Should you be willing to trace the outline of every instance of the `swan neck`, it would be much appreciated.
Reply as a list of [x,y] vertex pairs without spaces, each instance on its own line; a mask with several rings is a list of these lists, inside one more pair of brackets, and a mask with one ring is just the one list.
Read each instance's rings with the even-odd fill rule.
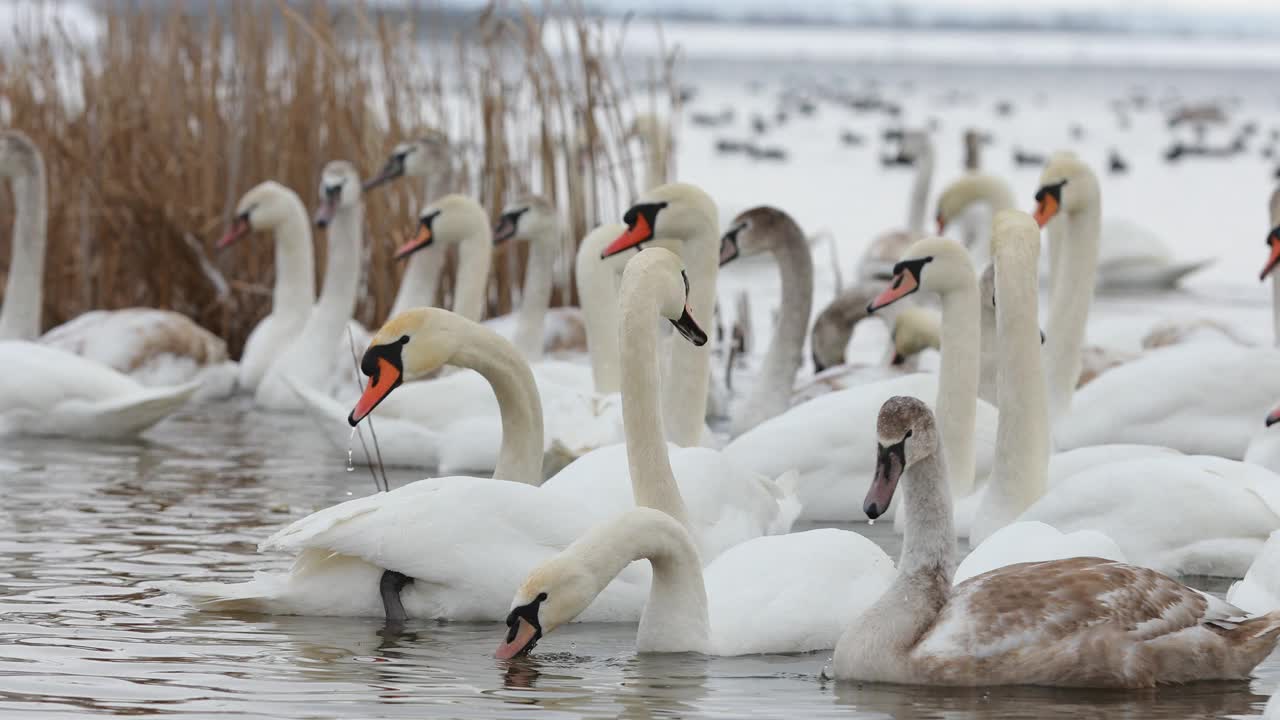
[[[688,515],[673,474],[663,430],[664,422],[660,411],[658,389],[660,385],[657,352],[657,324],[659,317],[656,290],[650,290],[642,275],[637,282],[623,284],[620,297],[621,317],[619,328],[619,347],[625,351],[621,353],[623,422],[629,468],[634,498],[637,506],[653,508],[667,513],[689,528]],[[689,344],[677,338],[678,345]]]
[[790,407],[795,378],[803,360],[803,348],[812,309],[813,285],[813,262],[806,240],[797,227],[789,223],[773,244],[773,252],[781,277],[781,305],[778,323],[763,361],[760,373],[749,400],[742,413],[734,419],[734,435],[739,434],[784,411]]
[[439,281],[443,268],[445,258],[444,247],[433,245],[417,252],[408,259],[401,280],[401,284],[389,316],[393,317],[409,309],[435,306]]
[[1068,413],[1081,368],[1081,358],[1090,306],[1093,299],[1100,240],[1100,206],[1096,199],[1075,212],[1061,213],[1049,226],[1051,262],[1059,265],[1060,269],[1051,268],[1052,286],[1050,292],[1051,304],[1045,341],[1046,375],[1049,390],[1049,406],[1051,419],[1056,421]]
[[354,314],[361,269],[361,237],[363,225],[363,203],[358,203],[352,206],[339,208],[334,215],[326,233],[327,241],[326,268],[321,292],[317,305],[317,311],[331,320],[335,319],[345,323]]
[[1001,527],[1014,521],[1045,493],[1048,482],[1049,440],[1048,407],[1043,376],[1038,320],[1037,253],[1019,253],[1015,247],[996,255],[997,327],[1000,355],[997,377],[999,398],[1004,400],[999,409],[995,454],[989,489],[975,518],[970,540],[975,545]]
[[598,257],[598,253],[584,244],[585,251],[579,252],[576,261],[575,273],[585,327],[587,344],[592,369],[595,393],[610,394],[620,391],[621,375],[619,361],[617,318],[618,314],[617,275],[602,264]]
[[978,290],[975,276],[970,273],[964,276],[959,287],[942,295],[941,347],[942,357],[935,405],[942,446],[951,474],[952,491],[958,496],[968,495],[973,491],[975,466],[974,435],[980,372],[979,334],[981,330]]
[[0,314],[0,339],[33,340],[40,335],[43,297],[43,284],[47,237],[47,215],[46,182],[42,161],[37,158],[35,173],[29,175],[12,177],[11,182],[15,205],[15,215],[12,233],[11,256],[7,282]]
[[544,325],[551,298],[553,282],[553,270],[558,238],[534,237],[530,241],[520,309],[518,313],[515,343],[518,350],[532,363],[542,358],[544,346]]
[[[711,343],[707,343],[700,347],[678,339],[673,345],[665,387],[663,408],[667,438],[672,442],[683,447],[698,446],[701,441],[705,423],[709,376]],[[680,253],[684,261],[691,285],[688,302],[696,321],[704,325],[711,322],[714,314],[719,263],[719,240],[717,227],[709,225],[682,241]]]
[[486,291],[492,258],[492,240],[487,227],[481,232],[477,231],[459,243],[459,258],[453,311],[463,317],[477,322],[481,320],[484,312]]
[[478,324],[468,323],[465,331],[469,336],[462,342],[450,363],[475,370],[487,380],[493,389],[499,407],[502,429],[502,442],[493,478],[538,485],[542,482],[542,459],[544,448],[543,416],[539,394],[529,365],[509,341]]
[[913,239],[921,237],[924,233],[928,199],[934,167],[934,158],[932,148],[928,146],[919,156],[916,161],[917,165],[911,192],[907,226]]
[[314,249],[309,219],[301,201],[294,196],[293,206],[282,223],[275,228],[275,266],[276,276],[273,294],[273,313],[301,322],[309,315],[316,297],[315,290]]

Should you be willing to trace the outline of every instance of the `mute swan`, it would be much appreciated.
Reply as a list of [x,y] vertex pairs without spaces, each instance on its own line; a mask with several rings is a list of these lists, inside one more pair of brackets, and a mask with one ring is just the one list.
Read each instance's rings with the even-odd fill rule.
[[906,504],[911,505],[897,579],[875,604],[851,623],[834,651],[833,671],[838,680],[953,686],[1020,685],[1136,688],[1198,680],[1243,678],[1273,650],[1280,636],[1280,613],[1251,618],[1234,606],[1145,568],[1089,557],[1012,565],[985,573],[952,588],[955,542],[945,462],[939,449],[939,433],[927,405],[914,398],[895,397],[886,402],[878,420],[878,471],[865,503],[870,518],[886,513],[901,477]]
[[[504,446],[496,476],[516,481],[457,476],[429,479],[327,508],[293,523],[264,542],[260,549],[294,552],[298,557],[289,573],[260,574],[248,583],[162,583],[159,588],[190,598],[202,607],[290,614],[440,618],[458,620],[493,620],[507,616],[507,600],[531,567],[569,545],[601,517],[578,498],[525,484],[536,481],[541,460],[541,414],[531,372],[510,343],[480,326],[445,310],[423,307],[393,318],[378,332],[360,364],[370,379],[349,420],[357,424],[404,381],[451,363],[471,367],[488,375],[503,407]],[[588,621],[631,621],[639,616],[648,577],[639,567],[625,572],[580,619]],[[641,504],[656,502],[672,513],[680,496],[667,469],[645,463],[632,468],[633,493]],[[657,277],[669,285],[680,284],[679,262],[668,254],[637,266],[635,287],[628,292],[624,278],[624,304],[647,303],[644,277]],[[682,302],[663,302],[659,309],[690,339],[704,339]],[[658,423],[653,397],[646,397],[637,411],[649,414],[635,425]],[[716,524],[693,507],[688,515],[693,526]],[[639,336],[639,315],[631,313],[632,321],[621,330]],[[648,333],[653,334],[652,316],[646,318]],[[667,273],[643,272],[657,265]],[[646,441],[662,444],[661,436]]]
[[[436,200],[421,211],[415,236],[404,243],[395,253],[395,259],[402,260],[436,247],[454,246],[458,248],[457,280],[453,292],[453,312],[478,322],[484,313],[488,278],[492,261],[493,239],[486,211],[473,199],[462,194],[450,194]],[[410,279],[407,275],[416,268],[406,267],[406,278],[401,282],[427,284],[428,278]],[[430,298],[421,298],[423,307],[434,305],[434,288]]]
[[720,262],[722,266],[738,257],[772,252],[781,276],[782,298],[777,324],[749,397],[732,413],[731,433],[737,435],[786,410],[791,406],[796,375],[802,362],[804,341],[812,306],[813,286],[813,262],[805,235],[789,215],[775,208],[762,206],[742,212],[731,221],[729,229],[722,237]]
[[18,340],[2,340],[0,344],[0,366],[6,370],[0,376],[0,435],[39,435],[87,438],[120,438],[138,434],[177,411],[201,386],[201,380],[196,380],[183,385],[148,388],[122,373],[83,357],[37,343]]
[[1261,466],[1280,474],[1280,428],[1273,427],[1280,422],[1280,408],[1275,408],[1266,417],[1260,432],[1251,439],[1244,458],[1244,462]]
[[1036,218],[1050,229],[1051,252],[1060,253],[1063,268],[1055,282],[1063,288],[1060,302],[1056,288],[1046,344],[1051,405],[1056,423],[1054,437],[1061,449],[1108,443],[1137,443],[1172,447],[1184,452],[1209,454],[1241,459],[1257,423],[1280,394],[1280,350],[1197,343],[1149,351],[1133,361],[1107,371],[1072,396],[1080,365],[1062,360],[1077,357],[1088,313],[1087,292],[1074,291],[1088,284],[1096,254],[1098,199],[1097,184],[1092,172],[1069,153],[1056,155],[1042,174]]
[[[630,262],[623,280],[623,296],[636,300],[625,305],[622,336],[636,346],[623,355],[625,382],[639,383],[641,392],[623,391],[629,432],[626,451],[634,478],[647,471],[663,479],[636,485],[635,507],[603,521],[563,551],[534,568],[516,593],[508,619],[509,633],[497,654],[504,658],[529,651],[540,637],[581,614],[632,560],[649,559],[654,579],[638,633],[637,646],[640,651],[694,651],[727,654],[805,651],[833,646],[843,623],[860,608],[869,605],[893,576],[892,563],[874,543],[852,532],[824,530],[749,540],[734,547],[708,566],[704,578],[698,545],[690,534],[682,488],[696,488],[701,483],[674,482],[660,428],[656,393],[642,391],[657,382],[656,334],[649,319],[656,312],[674,318],[684,295],[671,276],[678,261],[663,248],[646,249]],[[708,623],[708,595],[711,601],[715,626]],[[643,493],[645,486],[662,492]]]
[[856,286],[837,295],[818,315],[814,322],[811,334],[811,357],[816,373],[821,373],[830,368],[846,364],[846,351],[857,324],[868,317],[867,306],[883,288]]
[[1227,601],[1252,613],[1265,613],[1280,610],[1280,529],[1269,536],[1261,551],[1245,575],[1243,579],[1232,584],[1226,595]]
[[[646,191],[623,217],[628,229],[602,252],[601,257],[606,258],[643,245],[668,243],[681,255],[696,283],[692,289],[691,307],[696,317],[713,317],[715,306],[720,244],[718,211],[714,202],[705,192],[693,185],[672,182]],[[683,447],[699,445],[704,437],[709,379],[710,348],[678,344],[673,347],[662,404],[665,428],[669,440]]]
[[868,284],[889,279],[893,273],[893,269],[907,247],[925,235],[924,226],[930,187],[934,170],[934,147],[925,131],[913,131],[905,134],[902,140],[902,152],[915,164],[915,174],[910,196],[906,229],[889,231],[875,238],[864,252],[856,272],[856,284]]
[[249,190],[238,202],[235,217],[230,227],[216,246],[222,250],[257,230],[271,230],[275,237],[275,278],[271,313],[257,324],[246,340],[239,367],[239,387],[246,391],[255,392],[272,364],[286,349],[307,322],[315,296],[314,263],[308,217],[301,200],[293,191],[274,181],[266,181]]
[[985,476],[990,466],[995,424],[995,409],[976,400],[978,377],[978,315],[977,280],[966,250],[955,241],[928,237],[910,246],[895,269],[895,282],[871,304],[875,310],[917,291],[935,292],[942,298],[942,356],[939,374],[916,374],[855,387],[815,398],[744,433],[726,446],[724,453],[746,467],[773,477],[793,468],[800,470],[799,494],[804,508],[802,518],[817,520],[854,520],[862,517],[858,497],[871,480],[875,459],[866,434],[847,434],[849,418],[871,420],[888,397],[901,393],[936,397],[947,447],[959,470],[952,477],[958,497],[972,494],[975,472]]
[[43,156],[34,142],[19,130],[0,131],[0,175],[9,179],[14,197],[13,241],[4,302],[0,309],[0,339],[31,340],[78,355],[127,375],[146,386],[180,385],[198,377],[202,381],[201,396],[214,397],[229,395],[235,382],[235,364],[228,362],[225,341],[178,312],[148,308],[128,308],[114,311],[90,310],[40,336],[47,234],[47,180]]
[[494,231],[495,243],[508,243],[518,240],[528,240],[529,250],[519,309],[511,315],[488,320],[486,324],[512,341],[531,364],[540,361],[545,353],[564,353],[586,349],[584,322],[579,308],[565,307],[550,308],[555,263],[563,247],[563,231],[559,217],[548,201],[538,196],[527,196],[506,206]]
[[[363,184],[366,192],[402,177],[423,178],[424,192],[421,208],[425,208],[444,191],[454,191],[452,165],[447,138],[439,132],[430,132],[422,137],[397,144],[377,175]],[[440,275],[443,269],[446,249],[443,245],[431,245],[414,253],[406,262],[402,280],[388,317],[393,317],[408,309],[435,305]]]
[[575,276],[582,307],[595,392],[601,396],[619,392],[621,385],[617,331],[617,284],[625,262],[631,256],[623,254],[607,258],[600,257],[605,249],[626,230],[626,226],[619,223],[606,223],[592,230],[583,238],[575,259]]
[[[940,350],[940,317],[936,311],[907,305],[893,317],[889,348],[884,362],[880,364],[845,364],[842,356],[841,363],[825,369],[797,387],[792,396],[792,404],[799,404],[828,393],[843,390],[863,384],[885,380],[921,370],[921,359],[925,350]],[[833,302],[829,309],[838,302],[842,304],[861,300],[860,317],[868,317],[867,306],[878,293],[850,291]],[[815,322],[814,337],[820,332]],[[846,332],[846,342],[852,333]]]
[[352,320],[361,271],[361,249],[364,213],[358,171],[348,161],[331,161],[323,167],[319,191],[319,206],[315,216],[317,226],[327,231],[326,269],[321,294],[302,328],[270,367],[255,393],[255,403],[262,407],[279,410],[299,409],[302,403],[291,387],[280,380],[283,374],[291,375],[296,383],[319,389],[327,394],[344,390],[351,377],[350,342],[346,332],[349,324],[358,343],[367,344],[368,332]]

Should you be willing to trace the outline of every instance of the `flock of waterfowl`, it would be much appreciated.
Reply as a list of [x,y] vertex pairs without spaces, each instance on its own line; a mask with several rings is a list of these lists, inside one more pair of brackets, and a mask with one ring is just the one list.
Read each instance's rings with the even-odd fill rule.
[[[401,176],[428,174],[436,149],[431,138],[399,144],[372,180],[344,160],[325,165],[313,216],[295,191],[268,180],[245,193],[219,246],[229,251],[255,233],[273,234],[276,272],[272,306],[233,363],[222,340],[175,313],[142,308],[90,313],[39,336],[47,185],[39,150],[21,133],[0,135],[0,170],[11,182],[18,213],[0,323],[0,402],[5,433],[95,437],[137,434],[194,400],[247,393],[264,410],[313,414],[358,461],[437,468],[441,475],[338,504],[295,521],[262,542],[261,549],[294,555],[293,567],[239,583],[170,581],[157,585],[203,610],[494,622],[498,658],[524,655],[572,621],[637,622],[636,651],[735,654],[834,650],[834,678],[937,685],[1023,684],[1125,688],[1248,676],[1280,640],[1280,526],[1280,432],[1266,430],[1280,415],[1280,352],[1239,344],[1234,333],[1197,325],[1165,327],[1142,354],[1119,356],[1084,344],[1095,286],[1167,287],[1198,268],[1104,224],[1096,172],[1069,151],[1047,157],[1037,187],[1014,190],[1000,177],[970,171],[944,188],[933,210],[938,232],[963,221],[965,242],[932,235],[925,226],[933,165],[929,138],[914,132],[901,139],[917,171],[908,224],[869,243],[852,286],[818,314],[811,333],[814,263],[806,236],[784,210],[765,206],[744,211],[723,227],[715,200],[693,184],[667,183],[643,192],[617,224],[604,224],[583,238],[574,264],[582,309],[548,308],[564,230],[556,207],[534,196],[509,204],[495,226],[475,199],[457,194],[425,199],[415,234],[395,254],[408,264],[391,316],[372,334],[351,319],[359,290],[364,194]],[[705,324],[714,316],[718,269],[742,256],[772,254],[783,280],[777,326],[748,386],[728,403],[728,439],[707,424],[714,370]],[[531,243],[521,306],[513,317],[482,321],[493,245]],[[882,366],[851,366],[844,356],[855,323],[882,317],[894,328]],[[796,520],[859,522],[883,517],[905,536],[898,563],[860,532],[829,528],[790,532]],[[1173,579],[1189,574],[1243,578],[1223,600]],[[1273,195],[1263,279],[1280,263],[1280,191]],[[451,309],[431,307],[449,248],[458,253]],[[320,295],[314,288],[311,225],[324,229],[328,250]],[[1047,323],[1040,329],[1041,229],[1047,234]],[[975,204],[993,210],[989,229],[963,219]],[[924,348],[940,350],[936,373],[917,368]],[[377,435],[353,444],[350,433],[373,423]],[[1280,340],[1280,285],[1273,282],[1278,336]],[[351,338],[364,352],[353,372]],[[961,562],[958,538],[975,548]]]

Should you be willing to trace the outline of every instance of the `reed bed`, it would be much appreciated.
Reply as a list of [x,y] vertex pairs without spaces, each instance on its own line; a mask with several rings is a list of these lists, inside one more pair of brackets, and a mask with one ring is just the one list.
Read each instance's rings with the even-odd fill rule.
[[[376,13],[360,6],[259,0],[231,3],[215,14],[193,14],[180,3],[100,9],[101,32],[91,37],[60,30],[19,29],[0,66],[0,120],[29,134],[44,151],[50,186],[44,322],[48,328],[89,309],[146,306],[176,309],[223,336],[237,353],[249,331],[270,309],[274,249],[267,235],[216,254],[212,249],[241,195],[261,180],[277,179],[313,205],[321,168],[330,159],[347,159],[372,176],[398,140],[430,136],[438,141],[441,174],[422,189],[406,179],[366,195],[366,280],[356,318],[374,327],[385,318],[398,286],[401,269],[390,257],[395,245],[413,228],[424,193],[466,192],[476,196],[495,218],[503,205],[525,193],[542,193],[560,207],[567,223],[566,253],[597,222],[616,219],[645,184],[663,179],[673,146],[663,124],[659,136],[646,126],[648,114],[670,118],[678,111],[671,56],[658,59],[642,80],[632,79],[601,23],[572,8],[559,7],[556,14],[495,5],[442,31],[431,13]],[[518,296],[524,252],[500,251],[491,286],[489,314],[507,313]],[[0,202],[0,223],[12,223],[8,194]],[[317,273],[323,268],[323,233],[316,232]],[[571,254],[565,257],[562,288],[571,288]],[[0,239],[0,260],[6,268],[10,241]],[[553,33],[560,41],[555,55],[544,40]]]

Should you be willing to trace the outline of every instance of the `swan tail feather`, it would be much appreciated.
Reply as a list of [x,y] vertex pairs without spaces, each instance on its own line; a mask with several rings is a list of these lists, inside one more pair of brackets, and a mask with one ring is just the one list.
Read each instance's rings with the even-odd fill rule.
[[99,437],[126,437],[138,434],[170,416],[183,406],[202,385],[200,380],[181,385],[151,388],[125,397],[90,403],[77,403],[73,411],[84,434]]
[[1187,276],[1202,270],[1215,262],[1213,257],[1190,262],[1179,262],[1157,267],[1132,267],[1118,268],[1111,272],[1104,271],[1100,272],[1100,286],[1107,289],[1130,290],[1162,290],[1175,288]]

